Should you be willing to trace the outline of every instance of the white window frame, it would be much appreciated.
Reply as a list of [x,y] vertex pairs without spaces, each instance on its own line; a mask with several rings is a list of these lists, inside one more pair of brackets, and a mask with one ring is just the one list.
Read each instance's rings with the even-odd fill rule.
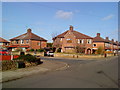
[[[91,39],[87,39],[87,44],[90,44],[92,43],[92,40]],[[88,43],[88,42],[89,42],[90,43]]]
[[3,45],[3,42],[0,42],[0,45]]
[[[78,39],[78,43],[81,44],[82,44],[84,43],[84,39],[83,39]],[[80,42],[80,40],[81,40],[81,43]]]
[[24,44],[24,40],[21,40],[21,44]]
[[29,40],[26,40],[27,45],[29,42]]
[[62,38],[59,40],[62,41]]

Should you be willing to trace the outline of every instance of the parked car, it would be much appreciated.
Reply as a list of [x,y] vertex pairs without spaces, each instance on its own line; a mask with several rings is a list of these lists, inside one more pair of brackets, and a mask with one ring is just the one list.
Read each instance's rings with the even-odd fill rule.
[[52,51],[46,51],[48,52],[44,52],[44,56],[47,56],[54,57],[54,52]]
[[48,54],[48,56],[54,57],[54,54],[51,50]]
[[6,50],[0,50],[0,55],[8,55],[10,53]]

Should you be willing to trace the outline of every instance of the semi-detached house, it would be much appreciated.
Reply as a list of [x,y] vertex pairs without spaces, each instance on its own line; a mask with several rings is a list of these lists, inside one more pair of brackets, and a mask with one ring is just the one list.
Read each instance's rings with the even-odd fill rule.
[[5,48],[3,47],[8,47],[10,42],[0,37],[0,49]]
[[89,54],[93,53],[92,52],[93,43],[92,45],[93,41],[93,38],[87,35],[86,35],[74,30],[73,26],[70,26],[69,30],[68,30],[61,34],[53,38],[53,46],[57,48],[61,48],[61,51],[64,52],[76,52],[76,48],[79,47],[81,47],[84,53]]
[[10,43],[9,50],[11,48],[13,51],[17,48],[22,48],[23,50],[30,49],[41,49],[46,47],[47,45],[47,40],[31,32],[33,31],[31,29],[27,29],[27,33],[20,35],[11,39],[10,38]]
[[101,47],[106,51],[118,51],[120,48],[120,44],[117,40],[115,43],[113,39],[111,40],[110,41],[108,37],[105,38],[107,39],[105,39],[101,37],[100,36],[100,32],[99,34],[98,32],[96,37],[91,37],[87,35],[86,35],[74,30],[73,26],[71,26],[68,28],[70,29],[61,34],[56,36],[56,37],[53,38],[53,46],[58,49],[58,48],[61,49],[61,52],[67,52],[71,53],[76,52],[77,49],[82,50],[82,53],[88,54],[92,54],[95,53],[96,50],[100,47]]

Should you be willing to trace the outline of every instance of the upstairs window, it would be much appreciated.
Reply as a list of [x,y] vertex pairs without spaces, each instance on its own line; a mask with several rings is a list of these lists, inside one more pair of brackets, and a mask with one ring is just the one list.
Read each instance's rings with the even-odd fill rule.
[[96,47],[96,44],[93,44],[93,47]]
[[24,44],[24,40],[21,40],[21,44]]
[[26,40],[26,43],[29,43],[29,40]]
[[6,47],[8,44],[9,43],[5,43]]
[[11,44],[14,44],[14,41],[11,41]]
[[67,39],[67,43],[72,43],[72,39]]
[[78,39],[78,43],[81,44],[85,43],[84,42],[84,39]]
[[17,45],[19,43],[17,39],[16,42]]
[[0,41],[0,45],[3,45],[2,41],[1,43]]
[[92,43],[91,39],[87,39],[87,44],[91,44]]

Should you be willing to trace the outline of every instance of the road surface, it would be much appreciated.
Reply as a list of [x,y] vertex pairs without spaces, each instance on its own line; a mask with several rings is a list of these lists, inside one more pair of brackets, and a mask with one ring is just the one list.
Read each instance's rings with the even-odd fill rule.
[[75,59],[77,60],[72,59],[54,58],[43,58],[41,59],[48,60],[55,60],[64,62],[68,64],[70,66],[67,69],[55,71],[45,73],[41,74],[41,73],[36,74],[23,78],[13,81],[3,83],[3,88],[117,88],[118,86],[118,59],[116,56],[115,58],[103,60],[85,60]]

